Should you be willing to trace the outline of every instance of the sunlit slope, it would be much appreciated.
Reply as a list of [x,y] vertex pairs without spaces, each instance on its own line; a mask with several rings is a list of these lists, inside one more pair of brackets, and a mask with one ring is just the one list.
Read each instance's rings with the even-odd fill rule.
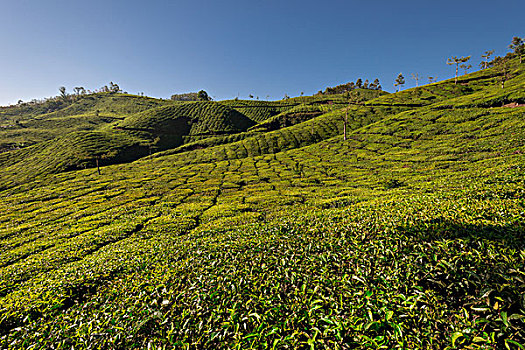
[[[478,348],[519,349],[525,346],[525,216],[525,106],[501,106],[522,100],[523,69],[517,67],[503,90],[490,69],[459,80],[480,77],[468,92],[450,82],[419,88],[429,92],[412,89],[350,107],[347,140],[343,140],[341,118],[347,112],[343,108],[292,126],[246,138],[238,142],[182,153],[163,152],[131,163],[103,166],[100,176],[94,169],[67,172],[10,185],[0,192],[0,347],[17,349],[51,346],[57,348],[141,348],[212,349],[222,348],[417,349]],[[122,130],[115,131],[130,136],[134,130]]]
[[64,101],[60,99],[36,103],[30,103],[9,107],[0,107],[0,151],[21,148],[52,139],[76,131],[93,131],[122,119],[130,115],[153,108],[168,104],[173,104],[174,102],[132,95],[111,93],[98,93],[85,96],[74,96]]
[[[98,94],[81,98],[70,106],[50,114],[44,114],[45,123],[23,129],[30,133],[18,135],[29,143],[34,142],[27,136],[46,132],[45,122],[51,125],[54,133],[87,128],[96,134],[88,137],[98,138],[100,134],[112,144],[111,148],[99,148],[96,153],[54,151],[59,139],[30,150],[12,152],[8,155],[0,155],[0,164],[9,168],[8,174],[0,181],[0,186],[5,187],[43,175],[81,167],[94,167],[97,157],[103,165],[136,159],[154,152],[171,149],[168,153],[179,153],[191,150],[198,150],[193,153],[183,156],[195,161],[208,161],[279,152],[283,150],[306,146],[342,133],[344,116],[348,115],[347,132],[405,110],[414,110],[427,106],[437,109],[480,107],[486,108],[499,106],[512,102],[522,103],[524,96],[524,79],[523,70],[516,61],[511,63],[511,69],[505,89],[501,89],[497,69],[488,69],[461,77],[456,86],[451,80],[411,89],[394,94],[387,94],[373,90],[358,90],[348,94],[299,97],[276,102],[258,101],[243,101],[199,102],[185,103],[157,100],[122,94]],[[71,126],[70,130],[53,124],[60,113]],[[86,132],[64,137],[76,140],[90,134]],[[256,126],[252,119],[267,119]],[[169,104],[165,107],[151,108],[160,104]],[[219,146],[208,151],[202,150],[213,146]],[[59,142],[62,146],[65,141],[63,136]],[[89,116],[74,113],[93,113]],[[253,116],[258,113],[263,113],[258,118]],[[24,121],[30,126],[34,121]],[[131,113],[143,109],[142,113]],[[250,127],[250,132],[243,132]]]
[[[330,105],[298,105],[281,114],[287,118],[274,117],[253,127],[253,131],[277,128],[277,130],[257,134],[249,133],[238,135],[239,141],[219,146],[214,145],[235,140],[234,138],[217,138],[200,141],[181,148],[159,153],[155,157],[187,150],[197,149],[185,155],[181,155],[181,159],[186,159],[190,162],[206,162],[219,159],[233,159],[256,155],[279,152],[283,150],[307,146],[343,133],[343,120],[347,115],[347,133],[369,124],[404,111],[414,113],[420,110],[449,110],[457,108],[478,107],[487,109],[491,106],[500,107],[504,104],[511,102],[521,103],[525,89],[525,76],[523,68],[513,65],[511,79],[506,82],[505,89],[501,89],[496,70],[489,69],[460,78],[457,86],[451,80],[378,97],[369,101],[355,102],[350,100]],[[312,111],[318,113],[325,113],[297,124],[287,127],[287,119],[293,118],[295,109],[301,112]],[[209,149],[202,149],[210,146],[216,146]],[[416,124],[416,128],[423,125]]]
[[1,227],[1,340],[15,348],[47,340],[55,344],[108,347],[143,348],[149,343],[183,348],[186,344],[199,348],[246,348],[251,346],[304,347],[312,343],[321,348],[438,348],[483,345],[499,348],[525,342],[522,305],[525,225],[522,215],[525,201],[524,108],[434,109],[430,106],[401,112],[352,131],[344,142],[341,135],[309,146],[273,154],[220,161],[188,161],[182,153],[103,168],[100,176],[92,170],[66,173],[4,191],[0,209]]
[[[338,104],[346,104],[351,96],[354,101],[361,101],[361,102],[375,98],[378,96],[389,94],[383,91],[366,89],[359,89],[349,94],[339,94],[323,95],[305,96],[290,98],[278,101],[241,100],[240,99],[219,101],[220,103],[237,110],[249,118],[258,123],[262,123],[269,119],[292,110],[298,107],[312,105],[318,105],[331,103]],[[336,109],[334,105],[331,109]]]
[[[504,89],[501,88],[501,79],[502,73],[497,67],[486,69],[458,77],[458,83],[454,85],[454,79],[445,80],[440,82],[401,91],[397,93],[382,96],[364,103],[368,105],[403,105],[416,107],[434,104],[446,105],[446,101],[450,101],[451,108],[459,108],[464,106],[499,107],[509,102],[523,102],[523,93],[525,81],[524,75],[525,71],[524,66],[519,64],[519,60],[515,59],[509,61],[507,78]],[[456,98],[462,99],[465,102],[456,104]],[[468,100],[474,100],[473,103],[468,104]]]
[[240,100],[225,100],[219,102],[222,104],[238,111],[252,120],[257,123],[265,120],[284,111],[294,107],[298,103],[294,102],[289,102],[285,100],[281,101],[269,101],[247,100]]
[[[292,98],[280,101],[257,101],[235,100],[220,101],[219,103],[232,107],[253,119],[260,122],[252,127],[246,132],[229,135],[208,137],[206,136],[199,136],[187,138],[188,142],[183,145],[172,150],[170,153],[179,153],[196,149],[201,149],[234,142],[238,141],[267,132],[295,125],[330,112],[347,107],[353,103],[360,104],[365,101],[387,93],[382,91],[372,90],[359,90],[349,94],[325,95],[307,96]],[[317,140],[332,136],[332,134],[327,134],[320,130]],[[253,116],[258,113],[265,116]],[[272,150],[271,153],[276,152]]]
[[163,107],[145,112],[129,117],[116,125],[123,129],[149,132],[151,137],[162,137],[163,134],[176,134],[181,136],[207,136],[221,134],[228,134],[241,132],[246,130],[255,123],[244,115],[235,110],[216,102],[189,102],[178,105]]
[[[343,108],[322,115],[316,118],[288,127],[268,132],[256,133],[246,133],[242,135],[242,140],[236,142],[215,146],[213,142],[223,143],[219,140],[213,139],[200,141],[196,150],[180,155],[180,159],[186,159],[190,162],[206,162],[218,160],[234,159],[277,152],[306,146],[342,134],[343,126],[342,119],[346,112]],[[348,112],[351,116],[347,126],[349,131],[379,120],[389,115],[402,111],[403,107],[382,107],[350,106]],[[152,157],[162,157],[169,154],[180,153],[180,148],[157,153]]]
[[214,102],[194,102],[156,108],[127,117],[119,122],[100,128],[96,131],[76,132],[29,147],[0,154],[0,165],[6,173],[0,181],[0,186],[11,186],[43,175],[87,167],[94,167],[98,163],[102,165],[132,161],[156,151],[179,146],[193,136],[206,136],[235,133],[245,130],[254,124],[251,120],[234,110]]

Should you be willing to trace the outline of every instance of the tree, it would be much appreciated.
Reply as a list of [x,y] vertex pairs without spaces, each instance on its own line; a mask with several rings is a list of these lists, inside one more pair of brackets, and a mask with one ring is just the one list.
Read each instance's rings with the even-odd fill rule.
[[201,90],[196,94],[198,95],[198,99],[202,101],[210,101],[211,99],[207,92],[203,90]]
[[416,81],[416,87],[418,87],[418,83],[420,78],[418,74],[419,73],[413,73],[411,74],[412,78]]
[[399,74],[395,80],[394,87],[398,88],[397,87],[399,86],[400,87],[405,84],[405,80],[403,75],[401,74],[403,73],[399,73]]
[[363,82],[363,87],[364,89],[368,89],[369,87],[369,83],[368,79],[365,79],[364,84]]
[[448,65],[455,65],[455,85],[456,83],[457,85],[459,64],[464,63],[466,63],[469,59],[470,61],[471,56],[463,57],[459,58],[455,56],[454,56],[450,58],[449,58],[446,63]]
[[59,88],[60,95],[64,100],[67,99],[66,87],[62,86],[60,87]]
[[77,96],[81,94],[83,95],[87,92],[86,91],[84,87],[75,87],[74,89],[75,93]]
[[122,91],[119,86],[118,84],[111,82],[110,81],[110,85],[108,89],[106,89],[110,92],[112,92],[117,93]]
[[361,78],[358,78],[355,83],[356,88],[361,88],[363,83]]
[[249,94],[249,98],[252,99],[253,99],[254,96],[251,94]]
[[510,75],[510,70],[507,57],[496,57],[493,61],[493,63],[500,75],[501,88],[503,89],[504,87],[505,82],[509,79]]
[[495,51],[493,50],[487,50],[489,51],[485,51],[485,53],[480,57],[484,58],[484,61],[481,62],[480,65],[482,68],[483,69],[485,69],[489,67],[489,60],[492,54],[494,54]]
[[369,85],[369,89],[376,90],[377,90],[378,84],[379,86],[379,82],[377,79],[375,80],[371,83]]
[[514,51],[515,54],[519,57],[520,63],[521,65],[523,57],[525,54],[525,44],[523,39],[519,37],[515,36],[512,40],[510,45],[509,46],[510,49]]
[[429,76],[428,78],[429,84],[430,84],[437,81],[437,77],[435,77]]
[[464,74],[467,74],[468,70],[472,68],[472,65],[471,65],[464,64],[460,65],[460,69],[461,67],[464,71]]
[[380,82],[378,78],[377,78],[373,81],[372,85],[373,85],[375,90],[382,90],[382,88]]

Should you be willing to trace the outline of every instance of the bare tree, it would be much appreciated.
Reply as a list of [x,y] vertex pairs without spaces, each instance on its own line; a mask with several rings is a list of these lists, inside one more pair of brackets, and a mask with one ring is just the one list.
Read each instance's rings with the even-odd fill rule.
[[419,73],[413,73],[411,74],[412,78],[416,81],[416,87],[418,87],[418,83],[420,78],[418,74]]
[[345,142],[347,139],[347,131],[348,113],[348,107],[345,111],[345,114],[343,118],[343,136]]

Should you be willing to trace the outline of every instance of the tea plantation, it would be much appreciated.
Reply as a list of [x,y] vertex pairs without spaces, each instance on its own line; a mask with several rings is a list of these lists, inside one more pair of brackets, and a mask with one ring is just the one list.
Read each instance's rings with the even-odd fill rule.
[[[273,102],[257,101],[179,102],[146,99],[123,94],[91,96],[117,119],[103,121],[86,108],[36,116],[0,114],[2,118],[32,125],[24,139],[60,120],[64,135],[44,131],[28,145],[0,154],[0,349],[510,349],[525,349],[525,93],[525,65],[514,58],[509,79],[501,89],[497,70],[487,69],[460,77],[456,86],[453,79],[391,94],[381,93],[304,97]],[[347,140],[343,140],[343,116],[348,115]],[[94,156],[105,162],[98,173],[93,162]],[[5,128],[0,137],[9,138],[13,129]]]

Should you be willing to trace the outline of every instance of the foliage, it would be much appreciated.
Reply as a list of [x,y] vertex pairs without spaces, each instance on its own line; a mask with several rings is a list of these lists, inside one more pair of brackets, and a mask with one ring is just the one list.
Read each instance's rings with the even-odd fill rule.
[[520,63],[522,63],[523,57],[524,55],[525,57],[525,43],[523,39],[517,36],[514,36],[510,45],[509,46],[510,49],[519,57]]
[[401,74],[403,73],[399,73],[399,74],[396,78],[394,82],[394,87],[400,87],[401,90],[401,86],[405,84],[405,80],[403,75]]
[[364,83],[360,77],[356,82],[350,82],[345,84],[341,84],[334,87],[328,87],[323,91],[319,91],[316,95],[324,95],[343,94],[349,92],[351,92],[356,89],[358,89],[383,90],[380,84],[379,79],[376,78],[373,83],[368,83],[366,79]]
[[459,65],[467,62],[470,60],[471,56],[463,57],[458,58],[457,56],[452,56],[454,57],[448,58],[446,64],[449,65],[455,65],[455,84],[457,84],[458,72]]
[[[501,104],[524,101],[524,69],[515,57],[508,62],[509,76],[504,88],[494,85],[501,75],[495,67],[447,81],[362,100],[350,105],[344,95],[328,100],[321,96],[292,98],[286,101],[238,101],[179,103],[165,100],[137,113],[129,113],[137,101],[123,103],[122,119],[90,131],[75,131],[1,156],[0,218],[0,348],[111,349],[173,348],[178,349],[310,348],[325,349],[443,349],[474,348],[519,349],[525,347],[525,219],[525,123],[522,106],[507,108]],[[137,142],[155,141],[175,120],[188,122],[182,145],[133,162],[104,166],[100,176],[95,170],[47,171],[72,155],[87,162],[103,154],[116,157]],[[245,131],[257,117],[285,116],[313,111],[323,114],[271,131]],[[114,94],[101,95],[100,100],[73,108],[84,111],[104,105]],[[341,116],[348,113],[348,139],[343,143]],[[211,130],[233,132],[222,135],[202,135]],[[207,148],[180,149],[188,144]]]

